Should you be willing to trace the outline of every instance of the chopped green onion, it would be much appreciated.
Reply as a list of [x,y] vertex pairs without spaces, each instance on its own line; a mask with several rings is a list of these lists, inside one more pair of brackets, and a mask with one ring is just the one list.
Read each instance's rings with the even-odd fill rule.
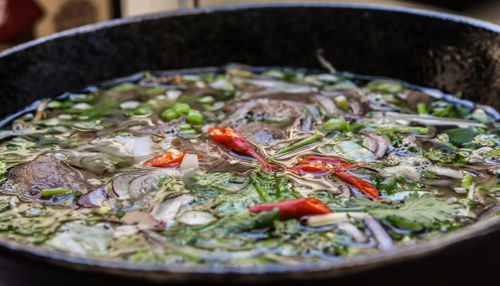
[[293,121],[293,119],[289,117],[280,116],[277,116],[273,117],[267,117],[263,118],[263,121],[266,123],[270,124],[274,124],[282,126],[286,126],[290,125]]
[[182,115],[186,115],[189,113],[190,109],[189,105],[185,103],[182,103],[178,102],[174,104],[175,105],[171,107],[172,109],[175,113],[177,117],[180,117]]
[[396,132],[403,133],[418,133],[425,134],[430,132],[430,129],[428,128],[422,127],[406,126],[402,126],[400,127],[391,128],[383,129],[375,129],[376,132],[383,134]]
[[190,124],[195,125],[199,125],[203,124],[204,118],[203,120],[203,116],[200,111],[194,109],[190,109],[188,115],[187,120]]
[[215,99],[214,97],[209,95],[210,96],[204,96],[199,99],[198,102],[206,104],[208,103],[212,103],[216,100]]
[[186,136],[195,135],[197,134],[196,130],[192,129],[188,130],[181,130],[180,133],[182,136]]
[[425,103],[418,103],[417,106],[417,110],[419,115],[421,115],[428,114],[428,113]]
[[333,118],[328,119],[323,125],[322,130],[327,131],[346,131],[350,130],[350,124],[347,122],[341,119]]
[[349,104],[346,97],[343,95],[341,95],[334,98],[334,100],[335,104],[345,112],[349,112]]
[[60,108],[62,104],[60,103],[62,102],[56,101],[50,101],[47,105],[48,108]]
[[63,188],[54,188],[52,189],[46,189],[42,190],[41,196],[44,197],[48,197],[56,195],[67,194],[75,192],[72,190],[67,189]]
[[285,153],[287,153],[291,151],[310,144],[320,140],[325,136],[322,134],[315,134],[315,135],[308,137],[302,140],[283,149],[276,153],[275,155],[271,156],[271,160],[273,158],[275,158]]
[[166,121],[170,121],[177,118],[177,116],[175,112],[171,109],[170,108],[165,110],[164,110],[161,115],[162,119]]
[[465,174],[462,179],[461,186],[461,187],[465,188],[469,188],[474,182],[474,179],[472,175],[470,174]]
[[183,131],[187,130],[191,130],[192,128],[190,124],[183,124],[179,125],[179,130]]

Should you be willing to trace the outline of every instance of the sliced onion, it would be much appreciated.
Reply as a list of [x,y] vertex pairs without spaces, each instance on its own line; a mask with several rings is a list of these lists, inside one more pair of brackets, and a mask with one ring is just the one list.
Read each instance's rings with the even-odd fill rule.
[[199,168],[198,155],[192,154],[185,154],[183,159],[180,165],[180,171],[183,172],[184,172],[191,169],[195,171],[199,170]]
[[134,199],[139,198],[157,189],[157,185],[160,179],[166,177],[179,175],[177,169],[165,169],[165,170],[153,172],[134,172],[122,174],[118,176],[113,180],[112,185],[112,190],[115,195],[120,199],[128,199],[132,198]]
[[377,159],[379,159],[383,157],[387,150],[390,144],[390,141],[387,136],[379,134],[373,133],[368,133],[363,136],[363,145],[375,154]]
[[112,190],[115,196],[120,199],[127,199],[131,198],[129,191],[129,182],[136,177],[137,177],[137,173],[126,173],[118,176],[113,180],[112,185]]
[[463,176],[463,174],[459,171],[450,168],[435,166],[430,166],[427,171],[431,171],[443,176],[444,176],[457,179],[461,179]]
[[370,215],[366,215],[368,216],[365,216],[364,221],[366,225],[370,230],[377,241],[378,242],[378,246],[380,250],[385,251],[392,249],[395,245],[391,237],[379,222],[377,219]]
[[190,195],[181,195],[176,197],[169,199],[160,204],[155,206],[152,211],[151,214],[153,218],[165,224],[166,228],[172,225],[177,214],[182,205],[192,201],[193,197]]
[[101,187],[88,193],[83,196],[79,198],[77,204],[81,206],[92,208],[95,208],[104,206],[104,204],[108,197],[108,193],[106,192],[105,188]]
[[358,243],[363,243],[367,241],[367,238],[364,233],[359,230],[356,226],[350,223],[346,222],[345,222],[338,225],[338,228],[342,230],[348,234],[353,237],[354,240]]
[[177,219],[177,221],[192,226],[196,226],[205,225],[216,220],[215,216],[212,214],[208,212],[202,211],[191,211],[183,214]]
[[339,213],[334,213],[323,215],[312,216],[308,218],[307,219],[307,225],[313,227],[327,225],[336,223],[344,221],[349,219],[350,218],[363,219],[367,214],[368,213],[360,212],[341,212]]

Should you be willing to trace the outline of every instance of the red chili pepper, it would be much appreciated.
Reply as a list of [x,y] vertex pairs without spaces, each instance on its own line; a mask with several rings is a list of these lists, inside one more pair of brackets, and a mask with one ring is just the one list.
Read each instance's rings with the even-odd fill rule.
[[356,164],[352,164],[347,161],[334,157],[312,156],[304,156],[297,162],[304,163],[285,170],[299,175],[312,174],[316,176],[326,175],[327,173],[332,172],[341,179],[357,188],[371,199],[375,201],[380,201],[380,192],[374,187],[368,183],[360,179],[345,172],[344,171],[361,167],[366,165],[366,163]]
[[238,131],[233,129],[229,127],[225,128],[219,127],[211,127],[208,131],[210,137],[215,141],[221,145],[233,151],[251,156],[261,163],[266,169],[274,169],[278,167],[278,166],[271,164],[266,161],[256,152],[252,146]]
[[266,211],[272,211],[275,207],[279,208],[280,219],[289,219],[291,218],[300,219],[306,216],[320,215],[334,212],[320,200],[316,198],[312,197],[302,198],[284,201],[276,203],[260,203],[256,205],[249,208],[252,213],[258,213]]
[[311,162],[297,165],[291,168],[285,169],[284,172],[290,172],[302,176],[307,174],[311,174],[315,176],[322,176],[335,171],[342,171],[354,169],[366,165],[366,163],[357,164],[353,164],[349,163],[338,165],[332,165],[332,164],[319,161],[313,161]]
[[352,185],[358,189],[364,194],[374,201],[380,201],[380,193],[375,187],[364,181],[354,176],[342,171],[334,171],[334,174],[344,181]]
[[[181,164],[182,161],[186,153],[187,154],[191,154],[191,153],[181,150],[172,149],[170,150],[169,150],[165,153],[155,157],[143,163],[144,166],[161,167],[175,167]],[[198,159],[204,158],[200,155],[198,155]]]
[[311,174],[315,176],[322,176],[327,174],[331,172],[332,166],[328,166],[328,164],[323,162],[309,162],[311,163],[297,165],[291,168],[285,169],[284,172],[290,172],[302,176],[307,174]]
[[305,156],[298,160],[300,161],[297,162],[302,163],[306,163],[318,161],[328,163],[333,165],[350,164],[352,164],[351,163],[345,160],[339,158],[333,157],[315,156],[311,155],[309,156]]

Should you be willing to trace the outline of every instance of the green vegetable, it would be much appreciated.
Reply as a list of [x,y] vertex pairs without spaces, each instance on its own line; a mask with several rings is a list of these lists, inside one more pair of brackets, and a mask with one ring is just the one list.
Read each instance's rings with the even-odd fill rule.
[[330,119],[326,121],[323,125],[322,130],[327,131],[349,131],[351,128],[350,124],[342,119],[330,118]]
[[313,143],[322,139],[323,139],[324,135],[318,133],[312,136],[303,139],[298,142],[287,147],[279,151],[270,158],[272,159],[278,157],[283,154],[287,153],[291,151],[299,148]]
[[196,130],[192,129],[187,129],[189,130],[181,130],[179,131],[180,135],[185,136],[190,136],[195,135],[197,134]]
[[474,137],[480,133],[476,128],[472,127],[468,127],[466,128],[461,128],[451,129],[444,132],[448,135],[450,142],[459,146],[464,145],[462,144],[468,143],[474,140]]
[[461,187],[465,188],[469,188],[474,182],[474,177],[470,174],[465,174],[462,179],[461,186]]
[[424,230],[424,227],[420,224],[414,222],[397,216],[389,216],[385,218],[387,219],[386,220],[396,227],[396,228],[409,230],[413,232],[419,232]]
[[119,218],[117,219],[121,219],[124,215],[125,217],[126,212],[122,209],[121,209],[117,211],[115,215],[117,215],[115,216]]
[[265,122],[266,123],[271,124],[275,124],[281,126],[288,126],[293,123],[293,118],[289,117],[278,116],[276,117],[266,117],[261,120]]
[[169,108],[169,109],[164,110],[161,115],[162,119],[166,121],[170,121],[177,118],[177,114],[173,110]]
[[400,83],[395,81],[387,80],[376,80],[368,83],[366,87],[372,91],[376,91],[390,93],[397,93],[402,91],[404,86]]
[[394,132],[401,133],[418,133],[425,134],[430,132],[429,128],[414,126],[402,126],[398,127],[382,129],[375,129],[376,132],[383,134],[394,133]]
[[335,104],[345,112],[349,112],[349,104],[346,97],[343,95],[341,95],[334,98],[334,100]]
[[367,212],[378,218],[385,218],[391,216],[395,216],[403,218],[428,227],[432,227],[435,222],[452,221],[455,213],[458,211],[459,206],[447,203],[446,201],[439,200],[427,194],[420,196],[415,192],[409,195],[405,200],[403,206],[396,208],[379,207],[375,206],[366,208]]
[[426,104],[424,103],[418,103],[417,106],[417,110],[419,115],[423,115],[428,114],[427,107],[426,109]]
[[177,102],[171,108],[175,113],[177,117],[180,117],[182,115],[187,115],[191,109],[190,109],[189,105],[185,103]]
[[55,188],[53,189],[46,189],[42,190],[41,196],[44,197],[48,197],[56,195],[67,194],[69,194],[74,192],[76,191],[68,189],[62,188]]
[[192,109],[190,110],[189,110],[187,119],[188,123],[189,123],[193,125],[199,125],[203,124],[204,118],[203,120],[203,116],[200,111]]
[[50,101],[49,103],[48,101],[47,107],[50,108],[60,108],[62,104],[60,103],[62,102],[56,101]]

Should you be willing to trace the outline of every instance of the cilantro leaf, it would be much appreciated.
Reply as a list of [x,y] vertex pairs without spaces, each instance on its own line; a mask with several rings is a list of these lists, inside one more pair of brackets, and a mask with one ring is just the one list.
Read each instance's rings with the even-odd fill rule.
[[458,210],[459,206],[450,204],[445,201],[436,199],[428,194],[419,197],[417,193],[411,193],[405,200],[404,205],[398,208],[368,208],[366,211],[374,216],[378,218],[384,218],[390,216],[398,216],[426,226],[431,226],[436,222],[452,221],[454,213]]

